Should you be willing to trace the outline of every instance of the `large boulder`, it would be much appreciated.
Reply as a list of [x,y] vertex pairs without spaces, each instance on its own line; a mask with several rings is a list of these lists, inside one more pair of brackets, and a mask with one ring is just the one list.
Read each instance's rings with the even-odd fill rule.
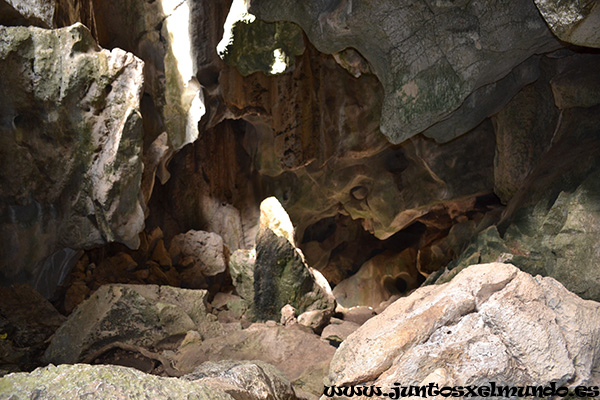
[[45,354],[46,362],[59,363],[74,363],[82,361],[91,362],[105,352],[115,348],[155,350],[160,343],[170,340],[182,339],[190,331],[198,331],[202,337],[212,337],[222,333],[220,326],[207,312],[205,306],[207,292],[203,290],[194,290],[175,288],[168,286],[144,285],[128,285],[117,284],[102,286],[88,299],[79,305],[69,318],[56,332]]
[[212,232],[198,231],[191,230],[185,233],[179,234],[172,239],[169,248],[169,254],[174,264],[181,264],[185,261],[187,266],[181,273],[181,275],[184,287],[195,288],[201,288],[205,277],[210,277],[224,272],[227,267],[227,259],[229,255],[229,251],[218,234]]
[[256,323],[246,329],[234,331],[227,335],[194,342],[180,346],[175,355],[171,358],[173,367],[182,373],[191,373],[201,364],[208,361],[235,360],[258,360],[274,365],[296,387],[300,387],[304,391],[312,394],[312,398],[320,396],[323,391],[323,379],[326,375],[329,363],[336,349],[312,333],[298,327],[298,325],[284,327],[280,325]]
[[237,250],[231,255],[229,263],[229,271],[234,286],[238,295],[245,300],[250,302],[254,302],[254,269],[256,258],[256,252],[253,248],[252,250]]
[[333,310],[335,302],[328,283],[318,271],[310,269],[305,263],[302,253],[295,247],[293,226],[287,214],[281,204],[272,196],[261,203],[261,227],[257,236],[256,259],[254,273],[254,305],[256,318],[260,320],[272,320],[279,321],[281,318],[280,309],[289,303],[298,310],[298,314],[312,310]]
[[117,241],[135,248],[139,242],[138,234],[144,226],[144,214],[140,200],[142,125],[139,109],[143,77],[143,61],[117,48],[111,51],[99,49],[87,28],[80,23],[66,28],[55,30],[19,27],[0,27],[0,74],[4,77],[0,83],[0,132],[0,212],[4,216],[0,225],[0,251],[3,255],[0,265],[0,274],[6,282],[18,280],[34,282],[42,267],[41,260],[64,248],[80,249]]
[[185,400],[193,399],[204,400],[233,400],[234,398],[216,386],[181,379],[161,377],[144,373],[135,369],[112,365],[91,365],[77,364],[71,365],[50,366],[38,369],[30,373],[11,374],[0,379],[0,397],[8,399],[28,399],[32,398],[49,399],[86,399],[91,397],[113,399],[124,398],[130,399]]
[[[356,49],[369,63],[371,69],[383,84],[385,95],[381,120],[381,130],[392,143],[400,143],[452,114],[470,94],[478,89],[502,79],[515,67],[534,54],[560,47],[532,2],[527,0],[518,0],[509,4],[493,0],[477,3],[462,1],[454,2],[412,1],[378,1],[374,3],[326,1],[297,2],[293,1],[253,0],[250,4],[250,12],[259,18],[268,21],[291,21],[301,26],[310,40],[320,51],[331,54],[350,48]],[[451,140],[456,133],[440,130],[433,138],[443,141]],[[482,97],[483,103],[503,101],[494,96]]]
[[229,394],[236,400],[296,400],[296,395],[288,379],[272,365],[261,361],[231,361],[207,362],[195,369],[193,373],[185,375],[180,379],[201,383],[218,388]]
[[496,263],[472,266],[462,271],[450,282],[443,285],[422,287],[409,296],[396,301],[381,314],[371,319],[343,342],[332,359],[328,380],[330,385],[365,384],[391,388],[396,381],[406,385],[426,385],[431,382],[440,386],[479,385],[494,382],[498,385],[549,385],[551,381],[558,385],[572,386],[593,384],[599,382],[598,365],[598,351],[595,345],[600,339],[600,304],[582,299],[567,290],[552,278],[534,277],[509,264]]

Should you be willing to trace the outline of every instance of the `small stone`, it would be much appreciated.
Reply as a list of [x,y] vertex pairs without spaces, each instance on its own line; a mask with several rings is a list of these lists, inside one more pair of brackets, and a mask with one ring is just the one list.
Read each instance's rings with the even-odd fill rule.
[[280,324],[286,326],[295,324],[298,322],[296,318],[296,309],[292,306],[288,304],[281,309],[281,319]]
[[202,342],[202,338],[201,334],[197,331],[192,330],[187,332],[186,335],[182,341],[179,347],[183,347],[190,344]]
[[134,275],[136,279],[141,280],[139,281],[144,281],[148,279],[150,275],[150,271],[147,269],[143,269],[141,270],[135,271]]
[[157,245],[158,241],[164,238],[164,235],[160,227],[156,226],[147,236],[147,238],[149,250],[153,250],[156,245]]

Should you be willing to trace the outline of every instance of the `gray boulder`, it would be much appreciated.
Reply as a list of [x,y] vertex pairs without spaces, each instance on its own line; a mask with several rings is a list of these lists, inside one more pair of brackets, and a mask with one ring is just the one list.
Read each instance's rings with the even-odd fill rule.
[[48,366],[29,373],[10,374],[0,379],[0,399],[22,400],[35,398],[40,399],[71,399],[75,400],[92,398],[117,399],[125,398],[133,400],[141,399],[174,400],[233,400],[234,398],[217,387],[198,382],[149,375],[135,369],[112,365],[93,365],[77,364],[73,365]]
[[207,314],[205,307],[207,292],[203,290],[193,290],[176,288],[168,286],[144,285],[128,285],[116,284],[102,286],[93,295],[78,306],[68,319],[56,332],[45,354],[45,361],[55,363],[74,363],[82,361],[90,362],[112,348],[139,349],[156,350],[160,343],[170,339],[174,340],[181,339],[190,331],[197,331],[205,338],[219,335],[223,332],[219,324],[214,321],[214,317]]
[[262,202],[261,209],[260,227],[256,242],[256,259],[254,273],[254,301],[255,317],[259,320],[272,320],[279,321],[281,317],[281,309],[288,304],[296,308],[298,314],[313,310],[333,310],[335,306],[335,301],[328,282],[318,271],[310,269],[305,263],[303,255],[294,245],[294,229],[289,217],[281,205],[275,198],[271,197]]
[[195,369],[193,373],[182,376],[182,380],[197,382],[218,388],[227,393],[237,400],[296,400],[296,395],[288,379],[272,365],[261,361],[220,361],[218,362],[207,362]]
[[593,47],[597,48],[600,47],[600,4],[594,0],[572,1],[550,0],[535,0],[535,3],[549,26],[557,37],[566,42],[581,46]]
[[[416,1],[379,1],[373,2],[321,1],[298,2],[294,1],[253,0],[249,11],[265,21],[291,21],[301,26],[311,41],[320,51],[331,54],[350,48],[356,49],[370,64],[371,69],[383,84],[385,95],[381,120],[381,130],[392,143],[400,143],[452,114],[471,93],[484,86],[500,80],[515,67],[534,54],[560,47],[532,2],[527,0],[520,0],[507,3],[489,0],[475,3],[467,1],[443,2],[426,0]],[[445,135],[433,138],[446,141],[453,138]]]
[[139,243],[138,234],[144,226],[144,214],[139,194],[142,172],[142,124],[139,108],[143,79],[143,62],[131,54],[119,49],[102,50],[97,46],[88,29],[79,23],[66,28],[55,30],[19,27],[0,27],[0,117],[3,122],[0,127],[0,196],[3,200],[0,211],[3,216],[0,223],[0,273],[7,282],[22,281],[34,282],[40,272],[36,267],[45,258],[66,247],[76,249],[102,245],[115,240],[135,248]]
[[487,384],[492,381],[499,385],[548,385],[553,381],[558,386],[588,385],[598,382],[598,351],[595,345],[600,339],[600,303],[580,299],[552,278],[534,277],[509,264],[496,263],[472,266],[464,270],[446,285],[421,287],[407,297],[399,299],[379,315],[371,319],[343,342],[332,360],[329,373],[329,385],[364,384],[393,388],[394,381],[406,385],[425,385],[433,383],[443,386]]

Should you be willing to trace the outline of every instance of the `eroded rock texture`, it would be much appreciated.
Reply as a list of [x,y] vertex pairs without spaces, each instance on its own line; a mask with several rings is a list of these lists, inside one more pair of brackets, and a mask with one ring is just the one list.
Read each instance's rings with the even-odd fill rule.
[[[534,5],[530,1],[522,0],[511,3],[510,8],[502,1],[468,2],[437,2],[425,0],[417,2],[316,1],[308,2],[252,0],[250,10],[260,18],[270,21],[292,21],[301,26],[313,44],[321,51],[331,54],[351,47],[357,50],[370,64],[371,69],[383,84],[385,96],[381,119],[381,130],[392,143],[400,143],[450,115],[474,91],[499,80],[533,54],[550,50],[558,46]],[[443,131],[432,137],[441,142],[457,137],[450,132]]]
[[112,349],[154,349],[168,339],[174,337],[181,339],[189,331],[202,331],[205,337],[220,334],[220,328],[207,314],[205,306],[207,292],[202,290],[192,290],[175,288],[167,286],[145,285],[105,285],[79,306],[64,325],[56,332],[45,354],[46,362],[61,363],[90,362]]
[[[496,168],[498,175],[514,178],[518,188],[508,203],[500,224],[481,233],[471,244],[456,263],[449,265],[464,267],[475,262],[492,262],[499,258],[510,259],[513,264],[530,273],[551,276],[563,283],[568,289],[585,298],[599,300],[600,294],[596,282],[598,278],[596,233],[598,228],[598,135],[600,124],[596,97],[598,69],[589,67],[598,65],[598,55],[580,55],[567,52],[560,57],[547,61],[553,72],[550,79],[524,89],[496,118],[499,145],[503,146],[509,141],[518,141],[518,145],[509,146],[520,150],[508,152],[498,146],[497,165],[513,165],[530,169],[525,179],[515,168]],[[546,125],[549,119],[541,119],[539,115],[551,116],[557,122],[550,135]],[[574,90],[574,81],[585,79],[590,84],[580,85]],[[542,92],[554,92],[553,103]],[[534,138],[524,131],[541,132]],[[511,157],[520,161],[510,162]]]
[[3,77],[0,87],[0,147],[1,249],[0,274],[9,281],[28,280],[40,272],[35,269],[44,258],[65,247],[81,248],[101,245],[111,241],[118,241],[135,248],[139,243],[137,234],[144,226],[144,215],[139,196],[142,170],[141,151],[143,130],[139,109],[142,84],[143,63],[136,57],[119,49],[111,51],[99,49],[87,28],[80,24],[57,30],[16,27],[0,27],[0,72]]
[[0,374],[32,369],[39,365],[41,356],[45,349],[47,341],[61,324],[65,321],[65,317],[57,312],[52,305],[29,285],[19,285],[8,288],[0,288],[0,327],[3,337],[0,341]]
[[30,397],[84,399],[89,397],[91,388],[100,388],[102,395],[108,398],[128,398],[135,399],[149,396],[156,399],[169,399],[186,400],[192,398],[203,400],[233,400],[234,398],[217,386],[207,385],[203,383],[149,375],[135,369],[111,365],[100,365],[96,366],[77,364],[73,365],[50,366],[38,369],[30,374],[23,373],[10,375],[0,379],[0,391],[8,398],[32,398]]
[[551,29],[561,40],[581,46],[593,47],[600,48],[600,5],[595,1],[591,0],[587,0],[576,2],[568,2],[557,0],[535,0],[536,5]]
[[235,399],[262,400],[296,400],[296,395],[289,381],[272,365],[261,361],[222,361],[220,362],[208,362],[195,369],[193,373],[185,375],[182,379],[189,381],[202,383],[219,388],[229,394]]
[[329,383],[337,385],[352,384],[374,385],[390,388],[397,382],[407,385],[426,385],[432,381],[440,386],[467,385],[479,385],[494,381],[498,385],[547,385],[551,382],[567,386],[585,385],[598,382],[596,344],[599,340],[600,328],[596,322],[600,308],[597,302],[583,300],[567,290],[552,278],[533,277],[508,264],[495,263],[468,267],[445,285],[420,288],[408,297],[396,301],[380,315],[371,319],[343,342],[332,360],[329,375]]

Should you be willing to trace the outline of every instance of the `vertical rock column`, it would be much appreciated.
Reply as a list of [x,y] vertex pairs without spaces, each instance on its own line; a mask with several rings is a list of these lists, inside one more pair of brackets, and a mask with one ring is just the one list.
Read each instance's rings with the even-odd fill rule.
[[139,108],[143,77],[143,62],[131,54],[119,49],[100,50],[87,28],[79,23],[69,27],[55,30],[19,27],[0,27],[0,127],[0,252],[3,256],[0,262],[0,274],[4,282],[31,281],[41,272],[35,266],[44,258],[63,248],[87,248],[116,240],[133,248],[138,246],[138,234],[144,226],[144,215],[139,196],[142,171],[142,126]]

